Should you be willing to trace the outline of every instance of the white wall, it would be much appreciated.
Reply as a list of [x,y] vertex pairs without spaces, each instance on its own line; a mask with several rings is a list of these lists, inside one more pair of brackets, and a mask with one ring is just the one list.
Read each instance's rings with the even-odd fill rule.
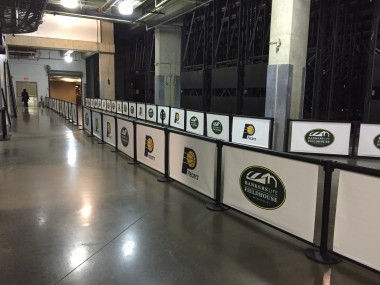
[[75,59],[70,63],[65,62],[59,51],[53,51],[41,50],[35,60],[31,59],[9,59],[10,69],[14,86],[16,86],[16,81],[25,81],[24,78],[27,77],[29,82],[37,82],[38,94],[38,101],[42,95],[42,97],[49,96],[48,83],[48,77],[46,69],[46,65],[49,65],[51,70],[78,71],[83,72],[82,84],[86,83],[86,65],[84,60],[79,53],[75,53]]

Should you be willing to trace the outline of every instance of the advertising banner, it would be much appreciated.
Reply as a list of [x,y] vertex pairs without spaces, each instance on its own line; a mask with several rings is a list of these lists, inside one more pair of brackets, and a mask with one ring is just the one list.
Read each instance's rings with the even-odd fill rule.
[[69,103],[67,102],[65,102],[65,118],[68,119],[69,115]]
[[156,105],[147,104],[146,107],[146,120],[153,122],[157,122],[157,109]]
[[91,108],[94,108],[95,104],[95,100],[97,100],[93,98],[89,99],[91,100]]
[[137,118],[143,120],[145,120],[145,115],[146,107],[144,103],[137,103]]
[[183,130],[185,129],[185,111],[184,109],[172,108],[170,110],[170,126]]
[[207,136],[210,137],[217,139],[220,139],[225,141],[229,141],[230,128],[229,121],[229,116],[225,115],[210,114],[206,114],[207,126]]
[[163,121],[163,125],[169,125],[170,121],[169,123],[170,111],[170,107],[162,106],[157,106],[157,123],[162,124]]
[[199,139],[173,133],[170,133],[170,142],[169,159],[170,177],[204,194],[209,197],[214,198],[214,197],[216,150],[216,144]]
[[92,120],[91,115],[91,111],[87,108],[83,108],[84,122],[84,126],[83,126],[85,131],[87,131],[90,135],[91,133],[91,124]]
[[232,135],[232,142],[238,143],[265,148],[269,148],[270,146],[271,120],[267,119],[261,119],[245,117],[237,117],[233,116]]
[[137,160],[154,169],[164,174],[165,152],[165,138],[164,131],[159,129],[149,127],[137,124]]
[[129,107],[129,116],[132,117],[136,117],[137,112],[136,110],[137,106],[136,103],[132,102],[130,102],[128,103]]
[[380,182],[380,178],[346,171],[340,170],[337,203],[335,221],[333,248],[334,251],[351,259],[357,261],[378,271],[380,270],[380,230],[378,217],[380,217],[380,206],[379,208],[380,194],[379,188]]
[[117,101],[117,112],[118,114],[122,114],[123,112],[123,102],[119,101]]
[[106,100],[107,104],[107,111],[109,112],[113,111],[112,110],[111,100],[106,99],[108,100]]
[[111,99],[111,111],[114,113],[118,112],[117,111],[117,106],[116,101],[112,101]]
[[361,124],[360,127],[359,145],[358,148],[358,156],[363,156],[380,157],[380,125],[378,124]]
[[290,150],[291,152],[314,153],[324,154],[347,155],[349,154],[349,147],[351,123],[316,122],[296,121],[291,121],[291,137]]
[[123,102],[122,105],[123,105],[122,114],[124,115],[128,115],[129,113],[129,109],[128,102]]
[[118,143],[118,149],[132,158],[134,157],[134,153],[133,124],[132,122],[117,118]]
[[101,99],[102,105],[101,109],[105,111],[107,110],[107,100],[105,99]]
[[101,140],[102,140],[102,124],[101,113],[93,111],[92,114],[92,121],[93,131],[93,135]]
[[231,206],[241,211],[295,235],[308,241],[313,243],[315,222],[318,178],[318,174],[319,166],[311,164],[260,153],[228,146],[223,146],[224,165],[223,194],[223,203]]
[[103,115],[103,139],[104,141],[112,146],[116,147],[116,135],[115,122],[115,118],[111,116],[105,115]]
[[94,108],[98,109],[99,108],[98,105],[98,99],[94,99]]
[[77,109],[77,105],[73,104],[72,107],[72,120],[75,125],[78,125]]
[[186,111],[186,131],[200,135],[204,136],[204,130],[205,114],[202,112]]

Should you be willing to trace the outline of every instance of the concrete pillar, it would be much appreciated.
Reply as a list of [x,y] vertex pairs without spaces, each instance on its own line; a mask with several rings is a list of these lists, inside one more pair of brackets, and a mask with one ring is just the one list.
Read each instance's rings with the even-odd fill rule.
[[[99,88],[100,94],[100,98],[115,100],[115,85],[114,62],[114,49],[109,48],[109,51],[105,50],[99,52],[99,80],[100,84]],[[100,36],[102,44],[107,44],[114,45],[114,40],[113,23],[102,21],[100,21]]]
[[181,29],[176,27],[160,27],[155,29],[155,104],[164,105],[176,107],[180,107],[180,82],[181,60]]
[[269,57],[267,76],[267,86],[265,115],[268,117],[274,117],[274,141],[273,146],[275,150],[284,151],[287,119],[297,119],[302,118],[303,102],[305,85],[307,44],[310,12],[310,4],[311,0],[272,0],[272,6]]

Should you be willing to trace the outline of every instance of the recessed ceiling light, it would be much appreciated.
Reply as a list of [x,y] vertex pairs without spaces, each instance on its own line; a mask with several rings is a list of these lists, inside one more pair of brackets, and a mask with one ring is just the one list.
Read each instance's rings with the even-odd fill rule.
[[78,1],[79,0],[61,0],[61,5],[67,8],[72,9],[77,8],[79,4]]
[[65,54],[64,59],[67,63],[71,63],[73,61],[73,57],[72,59],[71,55],[66,55]]
[[133,12],[133,3],[129,1],[124,1],[120,2],[118,6],[119,10],[119,12],[123,15],[131,15]]

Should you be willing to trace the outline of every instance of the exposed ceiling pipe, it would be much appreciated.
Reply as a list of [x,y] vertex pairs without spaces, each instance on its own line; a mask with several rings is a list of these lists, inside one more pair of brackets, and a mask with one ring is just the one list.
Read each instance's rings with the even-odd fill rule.
[[98,12],[102,14],[106,13],[110,8],[119,2],[123,1],[121,0],[109,0],[100,7],[98,8]]

